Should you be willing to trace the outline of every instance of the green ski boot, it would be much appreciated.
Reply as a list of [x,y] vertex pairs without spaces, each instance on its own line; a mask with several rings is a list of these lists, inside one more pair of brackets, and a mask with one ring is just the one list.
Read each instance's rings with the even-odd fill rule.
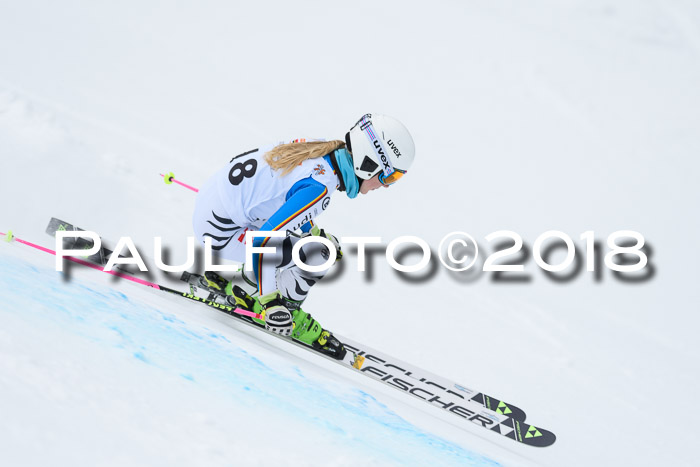
[[[295,340],[311,347],[318,352],[336,359],[341,360],[346,356],[346,350],[340,341],[329,331],[325,330],[312,316],[301,309],[301,303],[286,298],[278,291],[259,297],[257,301],[239,286],[235,285],[231,289],[231,294],[227,299],[232,306],[238,306],[262,315],[262,319],[252,318],[253,322],[265,327],[269,330],[284,336],[290,336]],[[287,313],[291,313],[291,332],[287,333]],[[268,317],[273,314],[274,320]]]
[[343,345],[335,338],[331,332],[323,329],[319,322],[314,319],[309,313],[304,312],[301,308],[301,302],[297,302],[281,297],[288,309],[291,309],[294,319],[294,327],[290,337],[309,346],[319,352],[329,356],[335,359],[341,360],[345,357],[346,351]]
[[[260,306],[253,297],[250,296],[247,292],[237,285],[233,285],[231,288],[231,293],[227,295],[226,299],[229,304],[234,307],[241,308],[258,313],[261,311]],[[261,324],[264,324],[264,321],[261,321]]]
[[225,279],[217,273],[213,271],[205,271],[204,276],[204,280],[207,282],[202,284],[210,290],[217,293],[224,295],[232,295],[232,290],[233,284]]

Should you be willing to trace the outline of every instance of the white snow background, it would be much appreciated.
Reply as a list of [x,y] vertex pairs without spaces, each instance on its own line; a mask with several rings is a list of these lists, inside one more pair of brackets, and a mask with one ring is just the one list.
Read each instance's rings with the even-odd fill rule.
[[217,312],[91,271],[72,268],[70,281],[54,270],[54,258],[17,244],[0,244],[0,465],[514,465],[575,466],[606,465],[695,465],[697,460],[699,369],[698,179],[700,150],[700,4],[689,0],[350,2],[49,2],[0,0],[0,230],[53,249],[53,240],[43,232],[53,215],[114,240],[129,235],[152,257],[152,237],[162,235],[176,263],[184,260],[195,194],[158,178],[164,170],[197,187],[234,155],[263,144],[299,137],[338,138],[365,112],[385,113],[401,119],[414,135],[418,158],[408,175],[396,186],[350,200],[338,192],[318,223],[338,236],[420,236],[436,249],[443,235],[456,230],[470,232],[488,254],[494,250],[484,236],[501,229],[516,230],[530,247],[539,234],[554,229],[569,233],[584,256],[583,232],[593,230],[601,244],[615,230],[641,231],[652,248],[650,280],[628,284],[603,268],[600,279],[583,269],[566,282],[553,282],[526,257],[527,283],[497,283],[491,273],[453,275],[439,264],[426,280],[408,281],[375,256],[371,276],[356,272],[356,254],[347,252],[342,276],[316,288],[304,306],[329,329],[524,408],[529,422],[556,432],[557,442],[547,449],[523,446],[474,426],[439,416],[439,411],[277,342],[257,338]]

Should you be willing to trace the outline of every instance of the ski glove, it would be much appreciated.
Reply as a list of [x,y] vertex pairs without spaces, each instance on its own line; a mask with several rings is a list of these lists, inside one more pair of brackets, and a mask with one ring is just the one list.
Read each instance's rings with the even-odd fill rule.
[[265,326],[267,330],[281,335],[286,337],[290,336],[293,329],[293,318],[291,312],[283,306],[274,306],[265,311]]
[[302,239],[311,235],[323,237],[331,241],[336,251],[336,262],[340,260],[343,255],[340,244],[337,238],[333,235],[327,232],[323,229],[319,229],[318,226],[314,226],[310,231],[302,235]]
[[278,290],[275,292],[259,297],[259,302],[263,309],[266,330],[285,336],[290,336],[293,329],[293,317],[291,312],[283,304]]

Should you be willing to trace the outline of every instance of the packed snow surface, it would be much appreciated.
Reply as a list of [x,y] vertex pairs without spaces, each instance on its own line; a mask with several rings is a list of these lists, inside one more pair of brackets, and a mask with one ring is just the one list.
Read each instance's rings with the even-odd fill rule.
[[[373,255],[366,273],[357,272],[357,253],[348,245],[341,272],[315,288],[304,306],[327,328],[525,409],[529,422],[557,433],[557,443],[544,449],[528,447],[439,416],[438,410],[277,342],[260,339],[220,313],[90,270],[54,271],[54,258],[16,243],[0,244],[0,464],[5,465],[555,465],[695,465],[700,369],[698,268],[700,111],[700,5],[690,0],[476,1],[323,3],[304,0],[285,2],[0,2],[0,230],[53,249],[53,239],[43,232],[52,215],[113,240],[130,235],[146,256],[152,256],[153,237],[162,236],[174,263],[184,261],[195,194],[179,186],[164,184],[157,174],[172,171],[183,181],[197,187],[233,156],[264,144],[300,137],[338,139],[365,112],[387,113],[402,120],[415,136],[417,162],[398,185],[350,200],[338,192],[317,223],[338,236],[381,236],[384,244],[402,235],[420,236],[436,251],[445,234],[463,230],[476,238],[482,251],[478,267],[496,247],[485,236],[503,229],[519,233],[529,249],[508,259],[526,265],[519,281],[502,281],[489,272],[450,273],[434,257],[427,272],[401,276],[389,267],[381,253]],[[649,265],[636,281],[622,280],[599,262],[596,272],[586,272],[584,232],[593,231],[603,256],[608,235],[621,229],[641,232],[648,246]],[[566,232],[576,244],[580,268],[570,267],[555,280],[538,268],[531,254],[537,236],[551,229]],[[564,250],[556,249],[549,262],[562,261]]]

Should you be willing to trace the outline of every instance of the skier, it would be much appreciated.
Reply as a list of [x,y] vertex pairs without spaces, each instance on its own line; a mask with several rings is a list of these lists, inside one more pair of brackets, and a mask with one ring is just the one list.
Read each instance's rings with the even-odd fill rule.
[[[296,140],[290,143],[251,150],[237,156],[211,177],[198,193],[193,220],[194,231],[200,242],[211,239],[212,247],[221,257],[241,263],[245,261],[245,231],[285,231],[285,237],[257,237],[252,244],[257,247],[276,247],[276,253],[253,254],[253,278],[243,270],[243,279],[258,292],[263,318],[258,324],[264,324],[268,330],[297,340],[335,358],[342,359],[346,353],[342,344],[300,307],[309,290],[328,271],[309,273],[292,262],[292,248],[300,239],[310,235],[325,237],[335,246],[336,262],[343,256],[337,237],[316,226],[313,220],[327,208],[334,190],[344,191],[351,198],[394,183],[404,175],[414,159],[414,143],[407,129],[394,118],[376,114],[366,114],[345,134],[345,141],[314,141]],[[304,263],[311,266],[325,263],[331,251],[320,243],[312,242],[302,246],[298,255]],[[206,274],[210,286],[232,296],[232,285],[215,274]]]

